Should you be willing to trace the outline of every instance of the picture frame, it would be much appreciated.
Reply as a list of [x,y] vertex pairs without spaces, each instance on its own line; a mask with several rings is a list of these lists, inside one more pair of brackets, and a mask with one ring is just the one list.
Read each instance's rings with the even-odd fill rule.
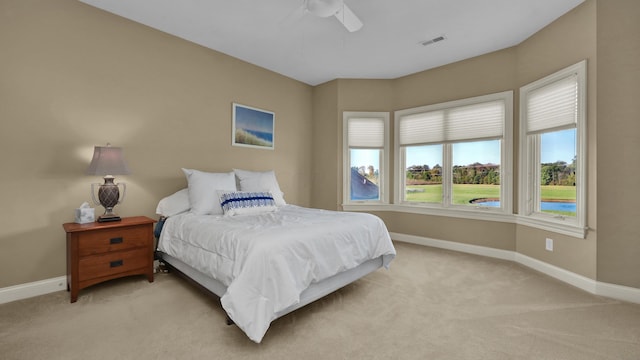
[[275,143],[275,113],[270,111],[244,105],[234,102],[232,108],[232,145],[237,146],[261,149],[273,150]]

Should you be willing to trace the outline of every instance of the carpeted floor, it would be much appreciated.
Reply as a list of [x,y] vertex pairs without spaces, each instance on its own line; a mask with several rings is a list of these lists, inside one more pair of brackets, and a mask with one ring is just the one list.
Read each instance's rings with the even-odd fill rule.
[[252,343],[237,327],[225,325],[225,315],[217,299],[207,296],[181,278],[171,274],[157,274],[154,283],[148,283],[144,277],[133,277],[111,281],[81,291],[77,303],[70,304],[67,291],[0,305],[0,359],[360,359],[580,359],[640,359],[640,305],[594,296],[511,262],[396,242],[398,254],[389,271],[380,270],[304,308],[275,321],[260,344]]

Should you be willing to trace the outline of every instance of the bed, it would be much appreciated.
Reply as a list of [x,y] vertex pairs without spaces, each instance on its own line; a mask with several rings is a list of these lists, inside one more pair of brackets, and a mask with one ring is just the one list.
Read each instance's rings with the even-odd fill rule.
[[[396,253],[384,223],[376,216],[364,213],[351,213],[305,208],[285,203],[273,172],[255,172],[239,170],[204,181],[200,177],[205,173],[184,169],[190,187],[161,200],[157,211],[162,217],[162,230],[158,232],[158,255],[161,260],[220,298],[220,302],[228,317],[254,342],[261,343],[272,321],[336,290],[382,267],[388,268]],[[203,197],[214,201],[204,201],[205,205],[214,208],[204,211],[199,206]],[[206,187],[198,188],[197,183],[207,183]],[[233,184],[226,179],[233,174]]]

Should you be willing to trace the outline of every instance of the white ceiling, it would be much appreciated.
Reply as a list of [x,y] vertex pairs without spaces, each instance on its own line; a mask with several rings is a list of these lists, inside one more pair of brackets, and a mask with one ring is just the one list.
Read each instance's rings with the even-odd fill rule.
[[[303,15],[295,10],[301,8],[302,0],[79,0],[88,4],[303,82],[315,85],[338,78],[367,78],[386,79],[399,77],[516,45],[585,0],[343,0],[364,24],[361,30],[350,34],[335,17],[320,18],[308,13]],[[447,40],[426,46],[419,43],[443,35]]]

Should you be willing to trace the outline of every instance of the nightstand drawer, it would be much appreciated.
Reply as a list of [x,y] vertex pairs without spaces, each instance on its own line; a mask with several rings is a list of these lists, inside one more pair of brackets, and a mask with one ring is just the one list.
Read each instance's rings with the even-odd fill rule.
[[138,226],[125,228],[107,229],[90,232],[81,237],[78,244],[78,253],[80,257],[117,251],[147,246],[149,240],[148,228]]
[[96,278],[108,276],[141,268],[148,267],[150,256],[149,254],[150,248],[143,248],[126,251],[116,252],[106,254],[86,257],[79,260],[79,282]]

